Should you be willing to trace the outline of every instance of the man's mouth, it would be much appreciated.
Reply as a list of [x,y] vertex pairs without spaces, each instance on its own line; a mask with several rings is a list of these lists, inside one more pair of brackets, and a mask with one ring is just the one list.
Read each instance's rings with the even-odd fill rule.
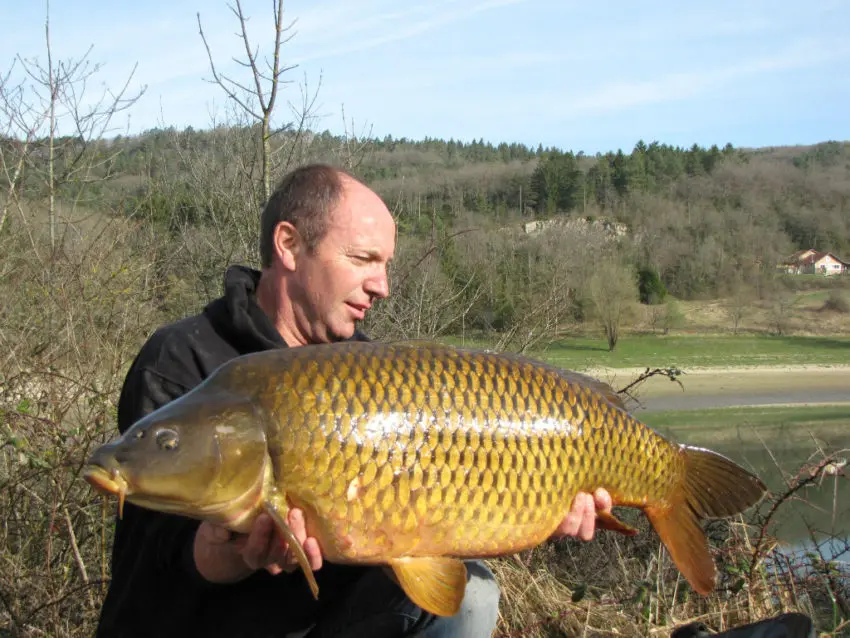
[[363,319],[366,313],[370,307],[369,305],[358,304],[347,302],[347,304],[353,311],[357,319]]

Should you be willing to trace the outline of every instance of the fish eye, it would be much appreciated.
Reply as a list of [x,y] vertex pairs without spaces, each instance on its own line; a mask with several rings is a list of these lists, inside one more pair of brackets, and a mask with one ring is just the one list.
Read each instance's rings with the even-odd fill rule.
[[169,429],[163,429],[158,432],[156,436],[156,444],[162,449],[170,451],[175,449],[178,447],[179,439],[177,432]]

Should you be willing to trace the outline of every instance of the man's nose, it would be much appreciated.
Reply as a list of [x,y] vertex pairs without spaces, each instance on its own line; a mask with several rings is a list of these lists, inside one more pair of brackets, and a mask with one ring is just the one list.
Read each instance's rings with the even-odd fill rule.
[[389,293],[389,286],[387,274],[383,269],[380,273],[366,280],[365,284],[366,291],[375,297],[384,298],[388,297]]

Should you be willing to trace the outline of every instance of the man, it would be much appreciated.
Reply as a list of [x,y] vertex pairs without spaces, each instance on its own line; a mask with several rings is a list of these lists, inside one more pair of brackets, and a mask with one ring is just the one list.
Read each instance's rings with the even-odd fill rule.
[[[303,512],[292,509],[288,521],[308,556],[320,588],[320,600],[314,600],[287,546],[278,538],[270,518],[261,515],[248,535],[237,535],[211,524],[125,505],[124,518],[117,523],[112,566],[112,579],[99,622],[98,636],[241,636],[262,637],[300,635],[320,636],[490,636],[497,622],[499,591],[491,572],[481,562],[468,563],[468,588],[461,611],[453,618],[437,618],[413,605],[383,569],[324,564],[317,540],[306,536]],[[387,269],[395,251],[395,224],[387,207],[375,193],[346,173],[322,164],[297,169],[284,178],[262,212],[260,243],[262,272],[234,266],[225,274],[225,294],[197,315],[159,329],[146,343],[130,369],[119,401],[118,424],[122,433],[139,418],[195,387],[222,363],[236,356],[266,349],[367,338],[355,328],[374,302],[389,295]],[[589,539],[593,535],[596,507],[610,510],[610,498],[602,492],[596,500],[585,494],[577,499],[558,532]]]

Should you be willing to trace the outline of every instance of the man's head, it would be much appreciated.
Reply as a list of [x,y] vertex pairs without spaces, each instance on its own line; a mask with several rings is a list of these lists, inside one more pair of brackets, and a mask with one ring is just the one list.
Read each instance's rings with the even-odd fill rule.
[[263,272],[259,302],[271,316],[289,345],[326,342],[345,339],[353,335],[356,321],[362,320],[375,299],[388,296],[387,266],[395,250],[395,224],[389,211],[378,195],[344,171],[325,165],[313,165],[300,168],[286,176],[270,198],[262,214],[260,247]]

